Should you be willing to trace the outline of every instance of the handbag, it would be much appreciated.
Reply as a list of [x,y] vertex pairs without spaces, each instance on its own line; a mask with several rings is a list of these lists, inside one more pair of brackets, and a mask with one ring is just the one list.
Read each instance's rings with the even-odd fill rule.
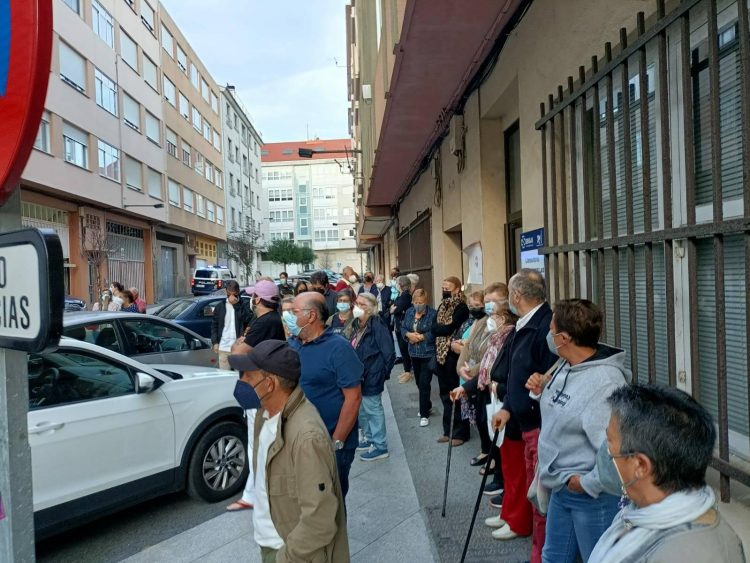
[[[490,436],[494,435],[494,430],[492,427],[492,420],[494,415],[502,409],[503,403],[497,398],[496,389],[496,383],[493,383],[490,388],[490,402],[485,406],[487,418],[487,423],[489,434]],[[496,445],[499,449],[503,442],[505,431],[505,427],[499,432],[499,433]]]

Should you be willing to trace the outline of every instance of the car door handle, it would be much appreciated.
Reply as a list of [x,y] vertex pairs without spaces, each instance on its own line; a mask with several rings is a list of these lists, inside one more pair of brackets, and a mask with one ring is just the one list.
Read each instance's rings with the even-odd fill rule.
[[28,430],[28,434],[38,434],[46,432],[51,431],[57,430],[63,427],[65,423],[53,423],[43,422],[36,425],[35,427]]

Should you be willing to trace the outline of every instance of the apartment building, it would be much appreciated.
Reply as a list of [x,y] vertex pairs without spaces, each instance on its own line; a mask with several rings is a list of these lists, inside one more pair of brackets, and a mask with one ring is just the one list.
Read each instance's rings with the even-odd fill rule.
[[[352,160],[350,139],[337,139],[273,143],[264,144],[262,154],[262,177],[264,192],[268,201],[269,240],[290,239],[303,246],[311,247],[316,255],[314,266],[340,271],[343,266],[350,265],[359,271],[365,268],[365,263],[356,248],[353,179],[349,164]],[[277,276],[283,266],[264,261],[262,271],[268,275]],[[301,158],[298,153],[299,147],[313,150],[312,158]],[[329,151],[338,151],[338,154],[313,154],[322,150]],[[297,265],[293,265],[291,273],[296,273]]]
[[507,279],[523,265],[544,269],[551,301],[572,296],[592,299],[604,309],[603,340],[626,349],[633,379],[678,387],[698,398],[714,415],[719,437],[710,480],[720,491],[722,512],[749,541],[746,495],[750,449],[748,406],[748,291],[750,187],[745,181],[750,163],[746,157],[750,119],[748,108],[748,8],[744,2],[603,0],[475,2],[469,10],[463,3],[422,0],[353,1],[347,9],[352,136],[362,152],[358,165],[358,245],[367,249],[378,271],[394,266],[422,273],[422,280],[435,290],[447,275],[461,276],[472,289]]
[[227,222],[227,244],[220,256],[220,261],[226,264],[238,277],[241,284],[250,284],[260,266],[261,253],[268,240],[268,202],[262,191],[261,174],[261,156],[262,138],[254,126],[249,113],[236,94],[234,86],[221,87],[223,110],[222,130],[224,147],[223,153]]
[[157,228],[157,249],[161,298],[184,292],[194,269],[219,263],[219,249],[226,240],[226,200],[224,182],[220,89],[164,7],[159,8],[159,22],[162,108],[165,124],[168,225]]
[[154,300],[153,224],[166,222],[163,132],[157,65],[160,57],[156,23],[156,8],[145,0],[129,3],[123,0],[53,0],[54,28],[53,51],[46,106],[35,145],[21,180],[23,224],[30,226],[52,228],[61,236],[66,264],[66,291],[91,301],[106,281],[120,281],[127,286],[136,286],[149,302]]

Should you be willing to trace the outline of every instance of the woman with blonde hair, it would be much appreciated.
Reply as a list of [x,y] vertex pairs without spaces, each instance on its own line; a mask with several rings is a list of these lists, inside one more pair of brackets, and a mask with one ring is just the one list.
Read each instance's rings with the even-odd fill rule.
[[422,289],[416,289],[412,297],[412,306],[405,312],[403,321],[399,329],[401,338],[408,343],[408,356],[410,357],[415,380],[419,391],[419,409],[420,427],[428,427],[430,414],[432,410],[431,395],[431,384],[433,371],[430,365],[435,356],[435,340],[431,330],[436,318],[436,311],[428,305],[427,292]]

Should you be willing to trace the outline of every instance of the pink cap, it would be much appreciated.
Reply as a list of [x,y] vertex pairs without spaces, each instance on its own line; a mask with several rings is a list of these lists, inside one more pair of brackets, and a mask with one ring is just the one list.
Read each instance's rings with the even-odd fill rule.
[[247,293],[252,295],[256,295],[262,299],[268,301],[277,301],[279,298],[279,292],[278,288],[274,282],[266,280],[260,280],[255,283],[254,287],[246,289]]

